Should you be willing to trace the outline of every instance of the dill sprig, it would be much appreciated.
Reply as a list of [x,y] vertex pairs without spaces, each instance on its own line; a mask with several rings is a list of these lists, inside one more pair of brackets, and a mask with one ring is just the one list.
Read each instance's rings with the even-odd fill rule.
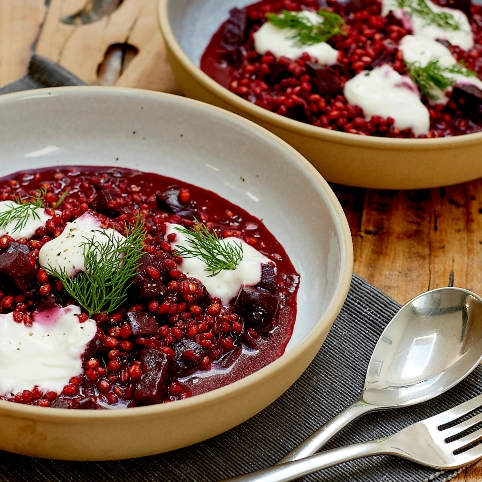
[[205,225],[196,220],[194,226],[190,229],[183,227],[174,228],[185,235],[191,247],[177,246],[174,253],[175,255],[186,258],[200,258],[206,265],[205,271],[210,272],[209,277],[215,276],[223,270],[235,270],[239,264],[243,257],[243,247],[241,243],[231,243],[219,238],[216,232],[211,233]]
[[406,63],[409,74],[412,79],[418,87],[421,94],[432,100],[437,99],[436,90],[444,91],[455,84],[456,80],[449,74],[459,74],[467,77],[476,76],[476,73],[466,68],[463,64],[459,63],[446,67],[440,65],[438,59],[430,60],[423,68],[419,62],[410,63]]
[[344,19],[339,15],[325,10],[320,10],[316,13],[321,17],[322,22],[318,23],[313,22],[301,12],[293,12],[286,10],[282,10],[280,14],[268,13],[266,16],[269,22],[279,29],[289,29],[295,32],[288,38],[294,40],[294,45],[299,47],[313,45],[319,43],[324,42],[333,36],[339,34],[346,35]]
[[67,187],[63,194],[60,197],[53,207],[55,209],[59,207],[65,199],[68,194],[70,190],[70,187]]
[[67,274],[64,267],[57,271],[50,266],[45,269],[49,274],[60,279],[66,291],[87,311],[89,318],[94,314],[114,311],[123,304],[127,297],[127,291],[131,284],[140,260],[144,253],[142,249],[146,234],[144,226],[138,218],[133,228],[126,228],[126,237],[123,239],[111,233],[100,231],[106,238],[106,242],[92,239],[88,239],[82,244],[84,249],[84,262],[85,270],[71,279]]
[[30,196],[26,198],[17,197],[10,208],[0,213],[0,229],[6,229],[10,223],[15,223],[11,231],[12,232],[17,232],[23,229],[31,218],[36,219],[40,219],[40,217],[36,210],[44,207],[42,200],[46,193],[45,189],[39,189],[35,196]]
[[399,8],[407,10],[410,14],[416,15],[426,21],[426,25],[430,24],[435,25],[443,29],[460,30],[461,26],[452,14],[443,11],[441,12],[437,12],[431,9],[426,0],[395,0]]

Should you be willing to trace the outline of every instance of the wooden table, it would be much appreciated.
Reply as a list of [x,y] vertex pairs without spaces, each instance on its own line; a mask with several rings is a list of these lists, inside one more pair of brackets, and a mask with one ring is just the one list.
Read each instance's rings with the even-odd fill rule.
[[[450,284],[482,293],[482,179],[462,184],[440,188],[414,191],[381,191],[332,185],[342,205],[350,224],[354,247],[354,271],[400,303],[404,303],[423,291]],[[156,21],[156,0],[0,0],[0,86],[24,76],[32,51],[59,63],[91,85],[109,85],[147,89],[179,94],[168,63],[164,46]],[[482,480],[482,462],[463,471],[454,481],[458,482]]]

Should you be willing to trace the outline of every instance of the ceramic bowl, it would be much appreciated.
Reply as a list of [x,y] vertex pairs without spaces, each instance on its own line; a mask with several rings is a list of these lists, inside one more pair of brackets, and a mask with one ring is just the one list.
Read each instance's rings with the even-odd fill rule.
[[189,97],[213,104],[241,115],[268,129],[290,144],[309,160],[327,181],[352,186],[386,189],[410,189],[427,188],[459,183],[482,177],[482,164],[480,154],[482,147],[482,133],[439,139],[394,139],[369,137],[333,131],[316,127],[283,117],[254,105],[223,88],[199,69],[201,55],[214,33],[227,18],[231,8],[253,4],[253,0],[159,0],[158,11],[160,27],[165,40],[171,65],[180,89]]
[[164,452],[199,442],[234,427],[260,411],[283,393],[302,373],[317,353],[346,297],[352,274],[352,245],[346,218],[334,194],[319,173],[295,150],[266,130],[240,117],[206,104],[171,95],[130,89],[86,87],[67,87],[0,96],[0,176],[21,170],[64,165],[92,165],[125,167],[163,174],[214,191],[260,218],[284,246],[301,278],[295,329],[286,351],[279,359],[246,378],[208,393],[167,404],[118,410],[68,410],[28,406],[0,400],[0,450],[41,457],[76,460],[103,460],[135,457]]

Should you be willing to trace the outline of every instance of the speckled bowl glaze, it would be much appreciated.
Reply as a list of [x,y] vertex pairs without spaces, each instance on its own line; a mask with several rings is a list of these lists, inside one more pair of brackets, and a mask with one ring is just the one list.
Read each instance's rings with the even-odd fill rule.
[[360,136],[316,127],[283,117],[248,102],[222,87],[199,69],[200,58],[212,35],[227,18],[231,8],[253,4],[253,0],[159,0],[158,11],[160,27],[165,40],[171,65],[180,89],[189,97],[215,105],[244,116],[271,131],[290,144],[312,163],[327,181],[346,185],[382,189],[412,189],[436,187],[468,181],[482,176],[482,133],[439,139],[394,139]]
[[347,221],[335,196],[320,174],[295,150],[266,130],[242,118],[212,106],[181,97],[138,90],[89,87],[67,87],[0,96],[0,176],[24,169],[66,165],[118,166],[163,174],[214,191],[260,218],[284,246],[301,278],[298,300],[298,311],[293,336],[285,353],[279,359],[246,378],[212,392],[168,404],[119,410],[87,411],[36,407],[0,401],[0,449],[33,456],[73,460],[107,460],[143,456],[172,450],[207,439],[231,428],[251,417],[279,397],[304,371],[321,346],[347,295],[352,274],[352,245]]

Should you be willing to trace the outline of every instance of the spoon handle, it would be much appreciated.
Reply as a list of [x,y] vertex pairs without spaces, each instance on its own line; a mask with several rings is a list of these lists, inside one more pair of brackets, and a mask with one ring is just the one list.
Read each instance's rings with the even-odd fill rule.
[[382,408],[367,403],[360,399],[341,412],[306,439],[294,449],[281,459],[277,464],[281,464],[292,461],[304,458],[313,454],[317,451],[324,445],[339,431],[349,423],[358,417],[372,410]]

